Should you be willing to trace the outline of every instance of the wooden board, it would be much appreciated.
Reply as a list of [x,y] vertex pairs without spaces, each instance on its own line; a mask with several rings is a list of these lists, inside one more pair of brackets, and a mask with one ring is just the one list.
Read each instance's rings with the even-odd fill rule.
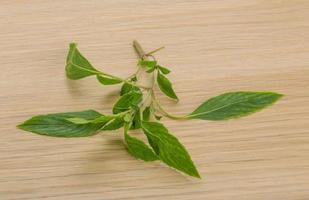
[[[32,200],[37,199],[60,200],[86,200],[165,199],[190,200],[194,199],[227,200],[304,200],[309,199],[309,9],[309,2],[305,0],[232,0],[221,1],[211,0],[189,1],[176,0],[168,1],[127,1],[123,0],[109,1],[75,1],[1,0],[0,5],[0,143],[0,200]],[[50,138],[21,131],[15,128],[17,124],[36,114],[66,111],[76,111],[92,108],[104,113],[109,113],[118,95],[119,86],[103,87],[93,77],[77,81],[67,81],[64,72],[64,63],[70,41],[78,42],[81,51],[98,68],[125,78],[135,70],[136,56],[131,45],[133,39],[138,39],[147,52],[163,45],[167,47],[156,55],[161,64],[171,68],[173,72],[170,77],[181,100],[177,105],[160,96],[169,111],[178,114],[188,113],[206,99],[224,92],[241,90],[274,91],[285,94],[284,98],[272,107],[249,117],[223,122],[190,121],[182,122],[165,119],[164,123],[188,148],[204,179],[194,180],[182,175],[156,162],[146,163],[132,158],[126,151],[122,143],[122,131],[109,132],[89,138],[73,139]]]

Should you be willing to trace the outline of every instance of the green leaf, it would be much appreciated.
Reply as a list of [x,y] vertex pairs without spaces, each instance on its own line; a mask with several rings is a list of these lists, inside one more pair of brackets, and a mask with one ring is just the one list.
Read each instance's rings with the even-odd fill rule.
[[135,113],[131,124],[130,129],[131,130],[139,129],[141,126],[140,111],[140,109],[137,109]]
[[113,113],[116,114],[126,111],[130,109],[135,109],[139,106],[138,105],[142,100],[142,96],[143,96],[141,92],[134,91],[130,91],[132,92],[127,93],[120,97],[120,98],[116,103],[113,108]]
[[116,78],[115,78],[104,75],[97,75],[97,77],[98,81],[104,85],[111,85],[118,84],[124,81],[121,80]]
[[71,42],[69,52],[67,56],[66,65],[66,74],[68,78],[75,80],[83,78],[88,76],[95,75],[99,74],[100,72],[94,68],[86,58],[81,54],[77,48],[77,44]]
[[112,116],[102,116],[104,115],[101,116],[94,119],[88,120],[90,119],[78,118],[77,117],[71,118],[67,118],[66,120],[75,124],[90,124],[88,123],[97,124],[105,124],[111,120],[115,118]]
[[122,127],[123,127],[124,123],[124,121],[122,117],[118,117],[114,118],[104,125],[101,130],[105,131],[110,130],[116,130]]
[[157,62],[155,61],[139,60],[139,63],[138,64],[143,67],[146,67],[148,72],[149,69],[150,70],[154,70],[156,68]]
[[187,174],[194,177],[201,178],[189,154],[185,148],[178,140],[175,136],[171,135],[167,129],[160,123],[156,122],[148,122],[142,121],[142,128],[148,139],[150,144],[160,159],[169,166],[174,168]]
[[143,112],[143,121],[149,121],[150,117],[150,112],[151,114],[150,110],[150,106],[149,106],[145,108]]
[[157,68],[153,67],[155,68],[151,68],[145,71],[148,73],[151,73],[152,72]]
[[82,123],[78,124],[74,123],[70,120],[78,118],[81,123],[81,119],[86,120],[93,120],[102,116],[101,114],[93,110],[85,110],[87,111],[75,112],[61,113],[42,115],[35,116],[28,120],[18,126],[21,129],[35,133],[43,135],[58,137],[83,137],[88,136],[95,135],[98,131],[104,124],[103,122],[94,124],[90,123],[84,124]]
[[73,117],[75,118],[70,118],[66,119],[66,120],[75,124],[87,124],[92,122],[92,120],[88,120],[83,118],[79,118]]
[[164,94],[173,99],[178,100],[178,98],[173,89],[172,86],[171,82],[163,75],[162,74],[158,72],[157,77],[157,82],[160,89]]
[[168,69],[162,66],[158,65],[159,70],[164,74],[165,74],[165,75],[170,73],[171,71]]
[[158,160],[158,156],[153,152],[151,148],[142,141],[136,138],[129,135],[128,132],[128,128],[125,128],[125,141],[127,145],[128,152],[133,156],[138,159],[140,159],[146,161],[153,161]]
[[187,117],[192,118],[196,118],[206,120],[224,120],[246,116],[250,114],[258,111],[266,107],[271,105],[279,99],[282,95],[277,93],[269,92],[229,92],[212,98],[208,100],[201,105],[193,112]]
[[121,96],[128,93],[132,91],[137,91],[141,92],[141,90],[137,87],[127,83],[124,83],[121,88],[120,94]]

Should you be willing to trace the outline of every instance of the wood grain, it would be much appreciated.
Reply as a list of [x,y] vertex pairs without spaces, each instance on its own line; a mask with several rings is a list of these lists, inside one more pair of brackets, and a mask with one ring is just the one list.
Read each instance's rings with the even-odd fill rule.
[[[221,200],[305,200],[309,199],[309,3],[305,0],[232,0],[221,1],[211,0],[132,1],[118,0],[113,1],[97,0],[87,1],[69,0],[37,1],[1,0],[0,13],[0,120],[0,200],[66,199],[73,200],[177,199],[186,200],[198,199]],[[148,52],[163,45],[167,47],[156,55],[162,65],[169,66],[174,72],[170,75],[181,102],[175,105],[161,95],[162,102],[167,104],[169,111],[179,114],[188,113],[207,98],[228,91],[246,90],[273,91],[285,94],[284,98],[272,107],[249,117],[223,122],[187,121],[182,123],[166,119],[164,121],[169,128],[188,148],[202,175],[203,180],[192,180],[158,163],[145,163],[132,158],[126,151],[121,140],[122,131],[110,132],[88,138],[76,139],[63,139],[39,136],[16,129],[15,125],[34,115],[44,113],[81,110],[92,108],[108,114],[118,94],[119,86],[101,87],[93,77],[78,81],[68,81],[64,74],[64,62],[70,41],[78,42],[80,50],[97,68],[125,77],[135,70],[136,56],[130,43],[137,38]]]

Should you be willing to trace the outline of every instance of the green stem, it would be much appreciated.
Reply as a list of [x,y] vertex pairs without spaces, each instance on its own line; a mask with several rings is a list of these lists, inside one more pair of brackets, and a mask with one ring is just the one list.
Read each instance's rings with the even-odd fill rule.
[[[155,72],[157,72],[157,70],[155,70],[152,74],[152,84],[150,88],[148,88],[151,96],[151,103],[154,103],[158,109],[159,112],[163,115],[169,118],[177,120],[187,119],[187,116],[180,116],[171,114],[165,110],[158,100],[156,98],[154,90],[155,82]],[[147,56],[152,56],[151,54],[156,52],[162,49],[163,47],[157,49],[147,54],[145,54],[145,52],[142,48],[140,44],[135,40],[134,39],[133,44],[134,48],[141,59],[143,59],[147,60]]]
[[167,117],[172,119],[179,120],[187,119],[187,118],[186,114],[185,116],[170,114],[172,113],[167,112],[156,98],[156,97],[153,90],[151,90],[152,101],[156,104],[158,109],[159,109],[158,111],[163,115]]
[[150,87],[145,86],[135,83],[131,81],[126,80],[116,76],[102,72],[97,73],[100,75],[104,75],[109,77],[112,78],[113,78],[126,83],[131,85],[145,89],[150,89]]
[[163,45],[162,47],[160,47],[144,55],[150,56],[148,55],[151,55],[165,48]]

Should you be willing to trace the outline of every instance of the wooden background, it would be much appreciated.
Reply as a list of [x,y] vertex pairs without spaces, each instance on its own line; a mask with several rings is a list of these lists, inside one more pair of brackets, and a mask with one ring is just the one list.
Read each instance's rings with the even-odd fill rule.
[[[63,0],[42,1],[36,0],[0,0],[0,9],[0,191],[0,200],[34,200],[38,199],[59,200],[77,200],[173,199],[190,200],[194,199],[223,200],[309,200],[309,0],[235,0],[157,1],[93,0],[89,1]],[[209,97],[228,91],[249,90],[274,91],[285,94],[284,98],[272,107],[249,117],[223,122],[191,121],[181,122],[165,119],[164,123],[188,148],[204,179],[195,180],[182,175],[158,163],[145,163],[130,157],[122,144],[122,131],[109,132],[89,138],[71,139],[44,137],[18,130],[15,125],[34,115],[53,112],[74,111],[92,108],[104,113],[109,113],[118,94],[119,86],[103,87],[92,77],[75,82],[67,80],[64,73],[64,63],[70,41],[77,42],[82,53],[98,68],[125,78],[135,70],[136,56],[131,45],[132,39],[138,39],[147,51],[163,45],[167,47],[156,55],[162,64],[174,70],[170,77],[181,100],[177,106],[161,95],[160,98],[169,111],[178,114],[188,113]]]

